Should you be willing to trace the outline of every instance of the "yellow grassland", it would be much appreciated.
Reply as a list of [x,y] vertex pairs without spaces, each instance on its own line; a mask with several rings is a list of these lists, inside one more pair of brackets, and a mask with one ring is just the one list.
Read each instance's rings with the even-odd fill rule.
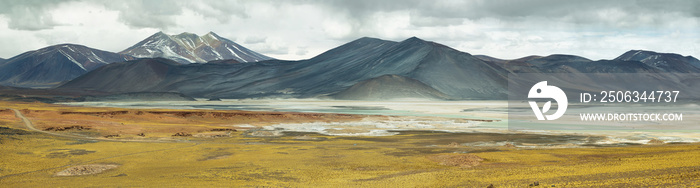
[[[376,137],[343,137],[309,134],[303,139],[294,136],[272,137],[251,137],[240,131],[231,133],[231,137],[217,138],[201,138],[189,137],[164,139],[171,133],[155,131],[146,139],[159,139],[169,141],[161,143],[80,139],[70,138],[29,131],[11,111],[0,111],[0,127],[25,130],[24,134],[0,134],[0,187],[284,187],[485,187],[492,184],[496,187],[525,187],[536,181],[542,186],[573,187],[700,187],[700,144],[680,144],[587,148],[531,149],[504,147],[473,147],[421,144],[425,139],[410,133],[374,139]],[[116,109],[70,107],[33,103],[0,102],[0,108],[55,111],[111,111]],[[64,177],[54,175],[68,167],[87,164],[116,164],[120,166],[98,174]],[[478,166],[471,167],[443,165],[429,158],[436,155],[475,155],[483,159]],[[176,122],[164,123],[156,119],[127,120],[126,124],[151,125],[154,131],[158,126],[182,126],[181,119],[175,118]],[[209,120],[212,126],[200,119],[194,118],[195,127],[220,127],[223,120]],[[27,115],[31,119],[48,125],[51,119]],[[103,117],[90,120],[101,123],[113,121],[115,117]]]

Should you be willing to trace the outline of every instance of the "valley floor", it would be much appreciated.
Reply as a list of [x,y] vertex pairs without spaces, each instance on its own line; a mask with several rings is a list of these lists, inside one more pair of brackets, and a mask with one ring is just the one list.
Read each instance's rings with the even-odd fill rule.
[[[422,117],[401,117],[378,115],[322,114],[318,113],[220,110],[130,109],[61,106],[38,103],[0,102],[0,182],[6,187],[144,187],[308,187],[481,187],[524,187],[531,186],[564,187],[700,187],[700,145],[692,143],[629,145],[616,147],[596,145],[603,137],[592,135],[517,133],[505,132],[468,132],[458,133],[420,130],[386,131],[380,136],[368,134],[350,122],[432,122],[447,121],[459,123],[482,122],[488,119],[477,119]],[[320,123],[339,123],[347,129],[338,128],[321,131],[291,132],[271,126],[283,123],[291,125],[310,125]]]

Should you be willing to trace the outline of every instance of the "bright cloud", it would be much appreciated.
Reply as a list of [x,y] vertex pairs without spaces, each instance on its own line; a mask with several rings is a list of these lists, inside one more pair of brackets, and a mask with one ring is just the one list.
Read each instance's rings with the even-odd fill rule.
[[201,35],[211,31],[254,50],[276,58],[287,59],[302,59],[312,57],[334,47],[365,36],[399,41],[413,36],[447,45],[472,54],[484,54],[500,58],[511,59],[531,55],[568,54],[580,55],[592,59],[611,59],[631,49],[640,49],[700,56],[700,9],[700,2],[679,0],[663,1],[606,0],[578,1],[543,0],[513,1],[500,0],[484,1],[357,0],[353,1],[334,0],[328,1],[253,1],[226,0],[222,1],[156,0],[143,1],[135,0],[107,1],[70,0],[56,1],[28,0],[0,2],[0,57],[9,58],[23,52],[61,43],[76,43],[104,50],[119,52],[160,30],[171,35],[189,31]]

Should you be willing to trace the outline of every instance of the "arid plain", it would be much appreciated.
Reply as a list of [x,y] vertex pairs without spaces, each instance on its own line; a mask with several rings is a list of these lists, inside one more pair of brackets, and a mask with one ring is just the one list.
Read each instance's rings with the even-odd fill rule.
[[[308,132],[293,132],[264,127],[281,123],[357,122],[362,121],[437,121],[434,117],[422,117],[317,113],[216,110],[129,109],[63,106],[40,103],[1,102],[0,121],[0,139],[1,149],[0,180],[5,187],[30,186],[39,187],[51,184],[67,186],[171,186],[257,186],[290,187],[322,186],[353,187],[362,186],[385,187],[418,186],[433,187],[517,187],[536,186],[559,187],[628,187],[677,185],[700,186],[700,145],[691,143],[665,144],[653,142],[639,145],[603,146],[592,144],[571,145],[561,143],[592,143],[605,137],[579,135],[490,132],[392,131],[393,135],[375,136],[356,134],[360,129],[333,129],[329,133],[345,133],[337,135]],[[469,122],[486,120],[443,118],[438,121]]]

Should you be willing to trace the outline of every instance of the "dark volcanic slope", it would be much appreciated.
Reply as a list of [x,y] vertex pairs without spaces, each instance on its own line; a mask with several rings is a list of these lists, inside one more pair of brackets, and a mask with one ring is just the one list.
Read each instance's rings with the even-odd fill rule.
[[60,88],[80,89],[83,88],[90,90],[113,92],[119,93],[126,92],[148,91],[154,89],[155,86],[166,80],[167,73],[174,67],[179,64],[169,59],[159,58],[154,59],[140,59],[126,62],[114,63],[100,68],[83,76],[77,78],[61,86]]
[[329,51],[309,60],[297,62],[281,68],[274,77],[257,81],[242,87],[235,87],[215,93],[216,96],[231,97],[241,96],[248,97],[254,97],[257,91],[275,91],[271,93],[258,93],[262,95],[272,95],[283,94],[298,97],[312,97],[337,93],[361,81],[389,74],[398,75],[418,80],[454,98],[490,98],[496,95],[504,96],[504,92],[500,88],[505,85],[505,78],[495,65],[488,64],[466,53],[460,52],[439,44],[425,41],[414,37],[399,43],[370,38],[362,38]]
[[89,48],[81,45],[65,44],[61,44],[23,53],[5,61],[4,63],[0,63],[0,85],[23,87],[54,87],[62,82],[70,80],[106,64],[134,59],[131,56],[113,53]]
[[[181,91],[176,89],[167,89],[172,85],[184,88],[191,88],[191,90],[181,89],[192,93],[209,93],[208,86],[224,78],[228,74],[240,70],[244,67],[255,65],[247,63],[238,63],[234,64],[224,63],[191,64],[185,65],[180,64],[172,60],[163,58],[145,58],[131,61],[115,63],[102,67],[75,79],[59,87],[62,90],[79,90],[100,91],[113,93],[156,92]],[[183,83],[185,81],[193,81]]]
[[508,60],[501,59],[485,55],[475,55],[473,56],[483,61],[487,62],[500,63],[504,63],[508,61]]
[[386,75],[360,82],[345,90],[333,95],[333,98],[349,100],[384,100],[408,98],[440,99],[448,99],[448,96],[421,82],[413,79],[395,75]]
[[[310,97],[337,92],[360,81],[382,75],[374,72],[380,71],[390,75],[394,70],[370,70],[378,65],[370,63],[391,48],[396,42],[382,40],[370,38],[361,38],[323,53],[311,59],[302,61],[264,64],[257,65],[232,74],[232,78],[228,78],[215,86],[223,89],[210,94],[214,96],[227,97],[234,97],[238,96],[247,97],[286,95],[291,95],[297,97]],[[255,78],[253,80],[246,78]]]

